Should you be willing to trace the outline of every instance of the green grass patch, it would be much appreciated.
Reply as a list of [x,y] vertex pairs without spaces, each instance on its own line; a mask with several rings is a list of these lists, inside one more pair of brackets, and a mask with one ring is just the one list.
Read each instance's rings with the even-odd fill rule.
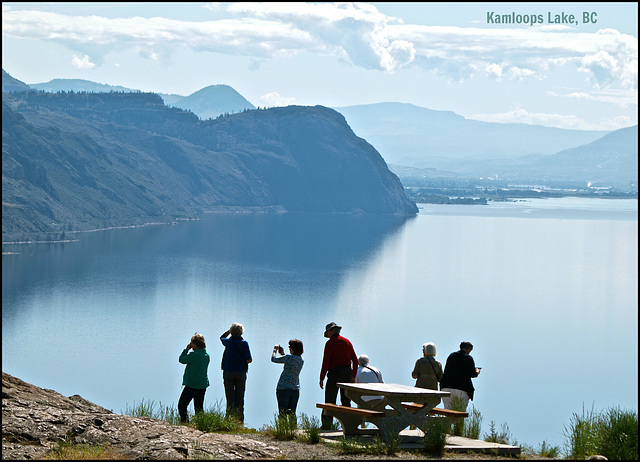
[[[189,421],[188,426],[207,432],[236,433],[247,433],[255,430],[246,428],[240,420],[232,415],[226,415],[226,408],[220,402],[216,402],[215,404],[202,412],[198,412],[194,414],[189,413]],[[132,406],[127,405],[123,414],[138,417],[148,417],[153,419],[160,420],[176,425],[182,424],[176,407],[164,406],[160,402],[157,406],[153,400],[146,400],[142,399],[139,403],[134,402]]]
[[303,413],[302,413],[299,420],[301,429],[303,430],[304,440],[311,444],[318,444],[321,440],[320,436],[321,424],[320,419],[314,415],[310,417]]
[[61,441],[53,448],[48,452],[45,458],[47,460],[128,460],[129,458],[121,454],[114,451],[107,446],[101,445],[97,445],[79,444],[68,438]]
[[468,411],[469,417],[465,418],[463,427],[462,436],[473,439],[479,439],[481,434],[481,429],[483,417],[480,412],[472,405],[470,412]]
[[146,417],[167,422],[176,425],[180,423],[179,413],[177,412],[177,408],[169,406],[163,406],[161,402],[156,405],[155,400],[147,400],[146,402],[144,398],[138,403],[134,401],[132,406],[126,405],[123,414],[138,417]]
[[297,419],[294,414],[286,413],[278,413],[274,415],[274,419],[272,423],[262,428],[264,432],[278,440],[292,440],[296,438],[298,428],[297,423]]
[[450,424],[447,417],[443,417],[435,416],[433,417],[427,417],[425,425],[426,432],[423,440],[425,453],[426,452],[430,454],[443,455],[446,443],[447,433],[450,429]]
[[549,444],[544,440],[537,448],[525,444],[521,445],[521,449],[524,454],[536,455],[542,457],[548,458],[552,458],[556,459],[560,457],[560,446],[553,446]]
[[216,405],[201,412],[197,412],[191,417],[188,425],[201,431],[206,432],[237,433],[245,433],[254,431],[245,427],[243,423],[239,419],[232,415],[226,415],[226,411],[222,409],[221,403],[217,403]]
[[[463,400],[457,396],[453,396],[450,401],[452,411],[453,410],[466,412],[466,407]],[[462,436],[465,426],[464,421],[460,422],[452,423],[450,433],[453,435],[458,436]]]
[[500,431],[497,431],[496,426],[494,421],[490,421],[490,432],[485,434],[483,439],[488,442],[492,442],[500,444],[511,445],[516,446],[519,445],[511,433],[509,427],[506,423],[503,423]]
[[567,459],[584,459],[592,455],[600,454],[611,460],[638,460],[638,418],[637,411],[629,411],[613,408],[598,413],[592,409],[586,413],[583,406],[583,415],[573,414],[570,424],[564,428],[565,446],[565,455]]

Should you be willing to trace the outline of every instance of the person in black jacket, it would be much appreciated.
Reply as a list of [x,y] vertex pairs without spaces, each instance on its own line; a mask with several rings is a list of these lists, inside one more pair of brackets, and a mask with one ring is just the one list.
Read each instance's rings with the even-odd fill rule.
[[445,409],[453,409],[465,411],[469,400],[473,400],[474,388],[471,379],[477,377],[481,369],[476,367],[473,358],[469,355],[474,346],[469,342],[463,341],[460,345],[460,350],[450,354],[446,361],[445,369],[440,383],[441,391],[446,391],[450,392],[450,396],[444,397],[442,401]]

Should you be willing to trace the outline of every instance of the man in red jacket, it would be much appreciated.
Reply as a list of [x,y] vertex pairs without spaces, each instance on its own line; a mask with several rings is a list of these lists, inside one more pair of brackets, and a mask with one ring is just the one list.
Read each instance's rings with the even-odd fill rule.
[[[349,383],[354,382],[358,367],[358,358],[350,341],[346,338],[340,335],[341,327],[332,322],[327,325],[325,331],[324,336],[330,339],[325,344],[321,373],[320,374],[320,388],[323,389],[323,385],[325,374],[327,377],[327,382],[325,392],[325,402],[328,403],[336,404],[338,391],[337,382],[345,382]],[[322,429],[330,429],[333,421],[333,417],[325,414],[323,409],[322,418]],[[351,400],[346,396],[345,391],[340,389],[341,405],[351,407]]]

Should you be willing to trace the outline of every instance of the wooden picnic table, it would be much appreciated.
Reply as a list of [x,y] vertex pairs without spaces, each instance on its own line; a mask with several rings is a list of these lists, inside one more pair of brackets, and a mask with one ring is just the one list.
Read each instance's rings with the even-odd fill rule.
[[[370,422],[380,430],[385,441],[388,442],[397,437],[401,430],[413,424],[426,433],[427,429],[427,419],[439,417],[429,417],[430,411],[439,404],[442,397],[449,396],[449,392],[419,388],[401,384],[385,383],[342,383],[337,384],[339,388],[344,389],[348,397],[360,407],[356,409],[327,404],[320,404],[316,406],[322,408],[329,414],[341,420],[344,435],[355,435],[359,433],[358,426],[363,421]],[[368,401],[361,399],[365,396],[381,396],[383,400]]]

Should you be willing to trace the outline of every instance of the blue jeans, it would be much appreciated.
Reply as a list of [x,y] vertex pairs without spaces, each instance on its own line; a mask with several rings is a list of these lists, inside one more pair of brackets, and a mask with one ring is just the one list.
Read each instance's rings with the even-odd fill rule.
[[295,415],[300,392],[299,389],[280,389],[276,390],[276,394],[278,405],[278,409],[280,413],[289,413]]

